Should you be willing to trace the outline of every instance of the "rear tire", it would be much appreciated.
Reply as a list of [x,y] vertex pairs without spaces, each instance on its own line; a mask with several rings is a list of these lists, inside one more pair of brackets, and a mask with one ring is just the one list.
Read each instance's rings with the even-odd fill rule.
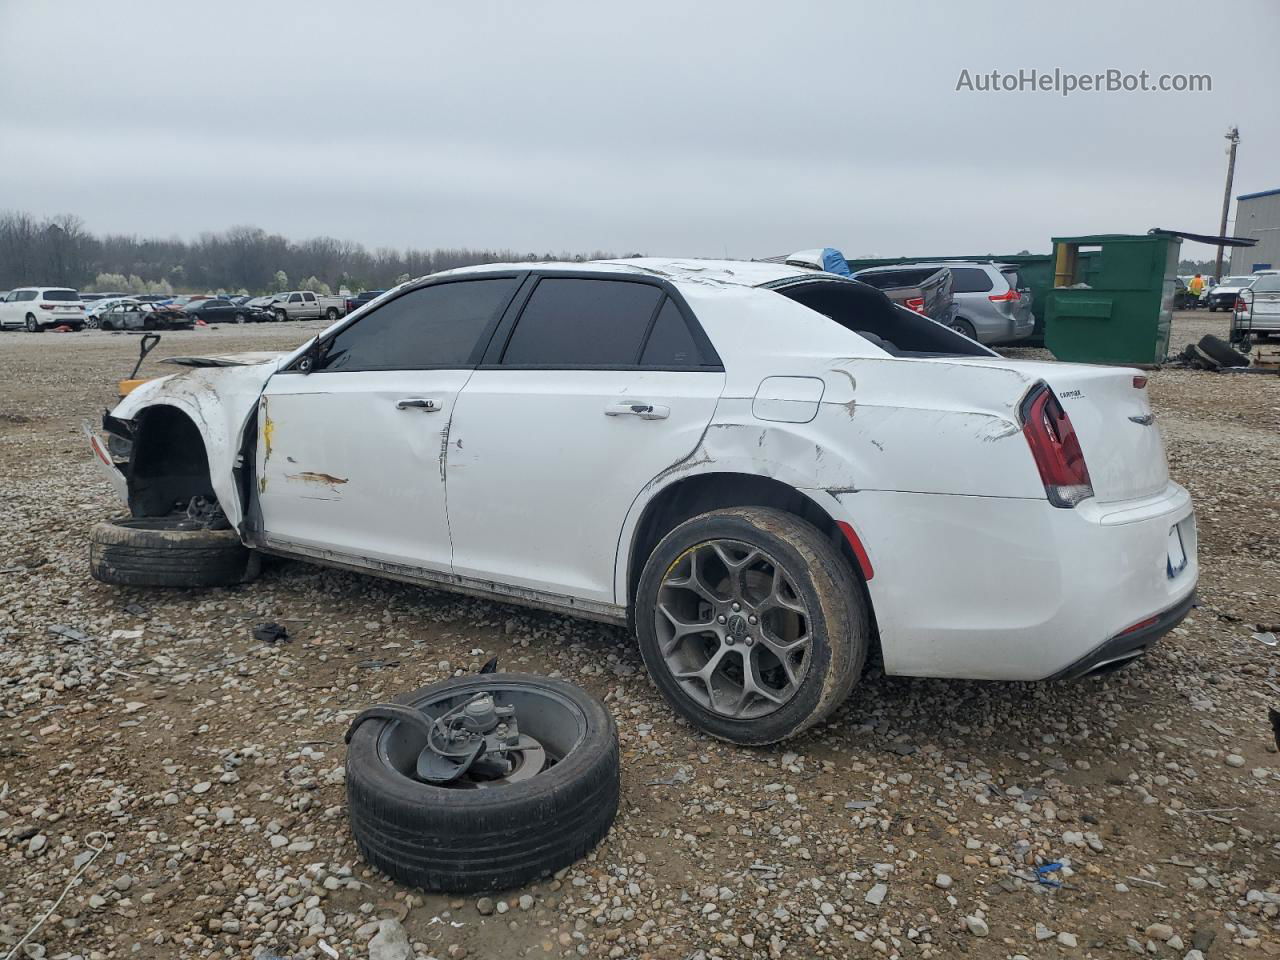
[[[744,745],[763,745],[787,739],[825,719],[843,702],[861,675],[872,643],[872,629],[862,586],[836,546],[813,525],[796,516],[774,508],[742,507],[709,512],[682,523],[663,538],[646,562],[637,591],[634,617],[640,649],[651,678],[674,709],[697,727],[718,738]],[[708,612],[682,613],[679,619],[706,623],[708,630],[683,633],[689,638],[673,642],[663,621],[675,622],[663,609],[682,599],[680,592],[706,594],[673,581],[688,580],[680,565],[699,581],[704,573],[693,574],[698,552],[717,549],[713,544],[737,545],[731,549],[754,550],[761,559],[747,564],[712,590],[719,598],[726,583],[758,573],[762,584],[774,570],[769,597],[760,600],[761,586],[742,592],[742,615],[732,613],[740,606],[725,607],[726,621],[711,617],[724,602],[719,600]],[[803,605],[803,627],[791,626],[785,631],[769,624],[773,614]],[[799,637],[808,641],[802,660],[783,667],[777,647],[797,648]],[[791,594],[789,608],[773,602],[778,593],[778,571]],[[714,660],[718,663],[707,680],[691,679],[690,672]],[[782,695],[747,697],[746,667],[751,667],[754,689]],[[717,658],[713,633],[724,633]],[[716,567],[714,555],[703,567]],[[741,623],[748,613],[751,625]]]
[[963,335],[972,340],[977,340],[976,330],[971,323],[962,319],[958,318],[951,323],[951,329]]
[[337,309],[330,307],[325,314],[325,318],[331,323],[337,320],[339,316]]
[[94,525],[90,532],[90,574],[101,582],[123,586],[207,587],[226,586],[249,579],[255,570],[250,561],[252,552],[242,544],[235,530],[184,529],[190,523],[183,518],[136,518],[126,517]]

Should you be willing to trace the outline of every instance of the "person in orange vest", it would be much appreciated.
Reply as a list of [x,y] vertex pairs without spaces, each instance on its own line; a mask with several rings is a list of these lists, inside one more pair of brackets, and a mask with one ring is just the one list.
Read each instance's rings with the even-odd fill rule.
[[1197,272],[1193,277],[1188,284],[1188,289],[1194,300],[1198,301],[1204,290],[1205,282],[1201,274]]

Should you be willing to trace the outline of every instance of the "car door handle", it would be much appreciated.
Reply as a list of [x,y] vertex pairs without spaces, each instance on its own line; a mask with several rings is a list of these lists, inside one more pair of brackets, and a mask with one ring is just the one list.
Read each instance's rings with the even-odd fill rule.
[[424,410],[426,412],[438,412],[441,408],[440,404],[434,399],[418,398],[407,398],[397,401],[396,405],[397,409],[402,410],[411,408]]
[[670,414],[669,407],[656,405],[645,402],[615,402],[607,406],[604,411],[606,416],[635,416],[642,419],[649,420],[666,419]]

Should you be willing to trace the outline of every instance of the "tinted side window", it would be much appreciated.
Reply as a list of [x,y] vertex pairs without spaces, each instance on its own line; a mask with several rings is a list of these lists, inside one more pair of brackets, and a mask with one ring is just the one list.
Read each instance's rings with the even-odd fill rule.
[[979,268],[951,267],[954,280],[952,293],[987,292],[993,289],[993,283],[985,270]]
[[701,365],[704,361],[690,332],[687,322],[674,302],[668,298],[659,312],[641,357],[641,365],[658,367],[691,366]]
[[629,366],[638,363],[641,344],[663,291],[655,285],[632,282],[569,278],[542,278],[521,314],[501,361],[505,365],[586,366]]
[[344,329],[331,339],[318,369],[338,371],[406,370],[445,366],[464,366],[469,363],[480,336],[499,312],[505,308],[518,284],[520,278],[508,277],[444,283],[411,291],[375,309]]

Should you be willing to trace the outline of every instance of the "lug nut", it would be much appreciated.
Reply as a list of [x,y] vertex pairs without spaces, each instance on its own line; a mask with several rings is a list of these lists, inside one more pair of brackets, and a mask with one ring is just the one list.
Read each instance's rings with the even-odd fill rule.
[[754,641],[752,637],[748,636],[744,640],[745,645],[749,647],[753,645]]
[[748,618],[748,622],[753,625],[754,625],[758,622],[758,618],[754,615],[750,615]]
[[725,615],[719,615],[717,618],[717,622],[721,624],[725,624],[727,619]]
[[741,607],[740,603],[734,601],[731,608],[735,611],[740,611]]
[[733,646],[735,641],[732,636],[727,636],[724,641],[727,646]]

